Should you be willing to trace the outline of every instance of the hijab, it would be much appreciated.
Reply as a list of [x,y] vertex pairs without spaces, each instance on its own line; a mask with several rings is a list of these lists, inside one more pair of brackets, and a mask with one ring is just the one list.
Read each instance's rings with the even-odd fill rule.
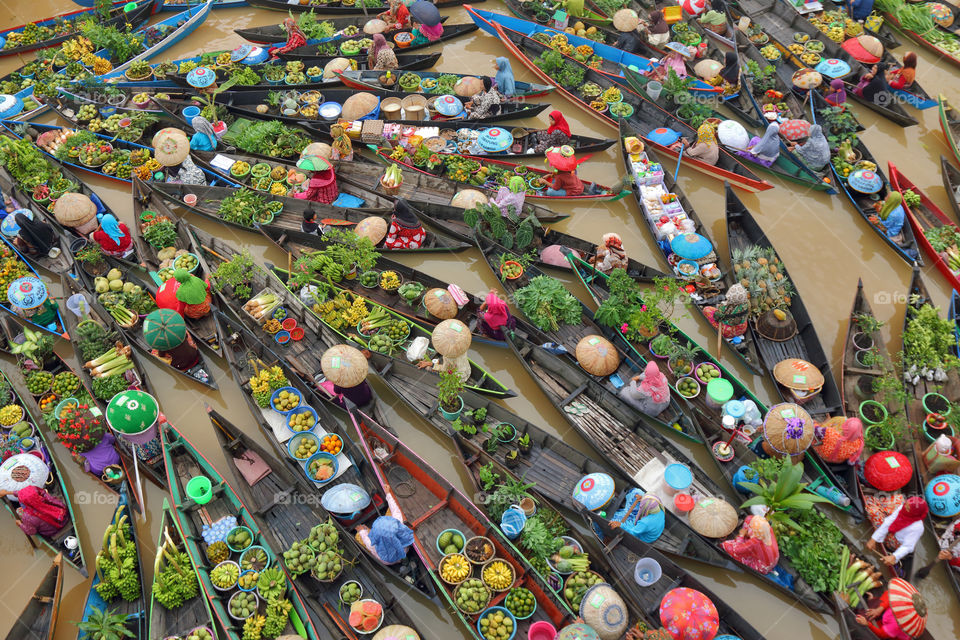
[[20,490],[17,494],[17,498],[23,508],[41,520],[54,527],[62,526],[67,516],[67,510],[43,489],[30,485]]
[[496,58],[496,65],[498,70],[495,78],[497,87],[500,92],[507,96],[513,96],[516,90],[514,75],[509,60],[505,57],[500,56]]
[[39,220],[32,220],[25,215],[19,213],[15,215],[14,219],[20,230],[18,235],[35,250],[40,254],[44,254],[48,253],[55,243],[55,232],[51,226]]
[[669,25],[665,22],[663,11],[659,10],[650,12],[649,16],[651,21],[648,29],[651,34],[666,34],[669,30]]
[[421,227],[421,224],[417,216],[404,198],[398,198],[395,203],[393,214],[394,220],[401,226],[405,228],[414,229]]
[[384,48],[388,46],[386,39],[381,33],[375,33],[372,38],[372,43],[368,55],[371,60],[376,61],[378,55]]
[[443,32],[443,23],[441,22],[436,25],[430,26],[418,23],[417,28],[429,42],[434,42],[442,36]]
[[505,302],[499,298],[495,291],[490,290],[485,299],[486,309],[484,316],[484,320],[490,328],[496,330],[505,325],[510,316]]
[[900,193],[896,191],[891,191],[885,199],[879,212],[878,213],[878,217],[882,220],[886,220],[894,210],[901,206],[902,202],[902,197]]
[[562,113],[558,110],[552,110],[549,114],[553,121],[553,123],[547,128],[547,133],[550,134],[556,131],[559,131],[565,134],[568,138],[571,137],[571,131],[569,126]]
[[929,510],[928,504],[923,497],[918,496],[914,496],[909,498],[900,508],[893,522],[890,526],[888,532],[891,534],[895,534],[916,522],[921,521],[926,517]]
[[663,401],[669,397],[669,386],[667,381],[655,362],[649,361],[644,370],[643,380],[640,383],[640,389],[648,395],[654,402],[658,403]]
[[796,148],[796,152],[813,170],[818,171],[827,165],[830,159],[830,153],[829,144],[824,135],[820,125],[812,125],[810,131],[807,142]]
[[697,144],[704,144],[713,147],[718,146],[715,130],[713,125],[707,122],[703,122],[697,130]]
[[900,77],[903,79],[906,85],[911,85],[914,81],[916,76],[917,56],[913,51],[905,53],[903,60],[903,66],[899,72]]
[[771,123],[767,127],[761,139],[750,151],[753,155],[761,157],[776,157],[779,153],[780,149],[779,130],[779,124],[775,123]]
[[191,121],[192,128],[198,133],[206,135],[209,139],[210,144],[215,147],[216,146],[217,140],[213,126],[207,119],[200,115],[196,115]]
[[846,100],[846,93],[844,81],[838,78],[831,81],[830,86],[833,91],[831,95],[832,101],[837,104],[843,104]]
[[117,220],[112,214],[105,214],[101,219],[101,228],[114,243],[118,245],[125,236],[125,235],[121,229]]
[[857,442],[859,445],[855,452],[850,454],[848,459],[852,464],[856,464],[859,460],[864,445],[862,421],[858,418],[852,417],[843,422],[841,430],[840,442]]
[[725,59],[724,68],[721,70],[720,75],[729,85],[737,85],[739,81],[740,68],[737,54],[732,51],[727,51],[725,54]]
[[414,543],[414,535],[411,529],[395,518],[390,516],[380,516],[374,522],[369,532],[369,540],[374,547],[380,560],[386,564],[394,564],[400,562],[406,555],[407,548]]

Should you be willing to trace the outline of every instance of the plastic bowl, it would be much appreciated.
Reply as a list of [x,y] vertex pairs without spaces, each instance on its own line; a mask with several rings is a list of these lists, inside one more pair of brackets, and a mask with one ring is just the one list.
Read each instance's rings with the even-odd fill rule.
[[320,440],[313,432],[302,432],[296,434],[288,440],[287,450],[290,457],[300,461],[309,459],[309,455],[307,458],[298,458],[294,453],[301,442],[306,439],[310,439],[314,440],[317,446],[317,451],[320,451]]
[[197,116],[200,115],[200,108],[196,106],[188,106],[183,109],[182,114],[188,121]]
[[[336,477],[339,469],[339,464],[336,457],[326,452],[319,451],[304,462],[303,466],[305,474],[313,482],[318,485],[322,485],[326,484]],[[333,472],[331,476],[324,480],[317,480],[311,470],[311,465],[322,459],[331,460]]]
[[282,328],[287,331],[290,331],[297,327],[297,320],[292,317],[286,317],[281,323]]
[[[232,619],[243,622],[246,618],[235,616],[231,611],[230,605],[235,597],[236,598],[241,593],[248,593],[253,595],[257,604],[257,608],[259,612],[259,610],[261,601],[259,596],[254,592],[250,591],[246,592],[242,591],[238,591],[232,595],[228,601],[227,607],[227,613]],[[256,615],[256,611],[255,613],[251,615]]]
[[289,430],[289,418],[291,416],[308,413],[313,415],[314,421],[314,426],[309,429],[301,430],[299,431],[291,429],[294,433],[300,433],[312,431],[318,422],[318,418],[314,409],[309,406],[302,405],[286,414],[288,418],[287,425]]
[[[210,580],[215,590],[223,592],[227,592],[231,590],[236,586],[236,582],[231,585],[231,586],[223,588],[218,586]],[[238,570],[238,578],[239,576],[239,564],[232,560],[225,560],[217,565],[213,569],[221,565],[230,564],[235,565]]]
[[[526,620],[532,617],[536,613],[538,604],[535,598],[534,600],[533,609],[529,614],[523,617],[520,617],[515,614],[514,615],[515,620]],[[511,589],[507,591],[507,598],[509,595],[509,593],[515,588],[511,588]],[[523,587],[518,587],[528,591],[530,590]],[[506,603],[506,596],[503,602]]]
[[[249,592],[256,591],[257,587],[257,582],[255,579],[252,588],[245,588],[240,584],[240,580],[238,580],[237,588],[241,591]],[[240,576],[241,580],[245,575],[249,574],[253,574],[257,577],[259,577],[259,571],[255,570],[249,570],[243,571],[242,569]]]
[[477,618],[476,627],[479,635],[483,638],[483,632],[481,626],[481,621],[487,616],[499,612],[501,612],[513,622],[512,628],[512,632],[506,640],[512,640],[515,638],[517,629],[516,620],[515,616],[510,611],[504,607],[498,606],[493,606],[481,612]]
[[[303,396],[296,388],[287,386],[289,387],[283,387],[273,392],[270,399],[270,405],[274,411],[283,415],[287,415],[293,411],[301,407],[303,403]],[[278,398],[281,391],[287,391],[296,395],[300,400],[298,406],[286,411],[280,411],[274,408],[274,401]]]
[[190,269],[188,269],[188,272],[193,273],[199,268],[199,258],[196,254],[192,253],[188,253],[186,254],[182,254],[175,259],[173,264],[174,268],[182,268],[176,265],[184,256],[192,256],[195,260],[193,267]]
[[305,330],[301,327],[296,327],[290,331],[290,336],[293,341],[297,341],[301,340],[305,335]]
[[242,548],[237,548],[233,546],[228,542],[226,542],[226,537],[224,540],[227,545],[229,550],[236,553],[240,553],[244,551],[254,545],[255,537],[253,533],[249,528],[242,525],[239,525],[230,530],[227,537],[234,532],[238,530],[245,530],[250,534],[251,542],[247,547]]
[[285,330],[280,330],[273,336],[275,341],[279,344],[284,345],[291,341],[291,337],[290,332]]
[[[241,553],[239,563],[242,571],[247,571],[252,570],[259,571],[268,567],[272,564],[272,559],[270,551],[262,546],[258,545],[251,545]],[[258,569],[243,569],[243,558],[254,549],[262,550],[266,556],[266,562],[262,568]]]
[[443,555],[447,554],[445,550],[440,547],[439,540],[441,536],[445,533],[451,533],[460,535],[461,539],[465,546],[466,538],[462,532],[453,528],[442,530],[438,535],[435,542],[436,547],[439,553]]
[[528,629],[527,640],[554,640],[557,635],[557,630],[549,621],[539,620],[530,625]]
[[636,563],[634,570],[634,579],[639,586],[644,587],[649,587],[656,583],[662,575],[662,569],[659,563],[655,559],[647,557],[641,557]]

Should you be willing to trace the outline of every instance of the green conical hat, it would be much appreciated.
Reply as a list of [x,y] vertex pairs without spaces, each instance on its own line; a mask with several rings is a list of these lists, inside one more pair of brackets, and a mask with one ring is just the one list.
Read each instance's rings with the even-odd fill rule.
[[175,292],[175,296],[178,301],[193,305],[200,304],[206,300],[206,285],[201,279],[193,275],[184,269],[175,269],[173,275],[179,285]]
[[322,157],[312,155],[303,157],[296,164],[297,168],[310,171],[324,171],[330,169],[331,165]]
[[159,405],[153,396],[143,391],[137,390],[128,390],[117,394],[109,402],[105,411],[105,417],[110,427],[116,431],[127,434],[139,434],[154,424],[159,416]]
[[162,351],[172,349],[182,344],[186,338],[186,326],[183,317],[175,311],[168,309],[158,309],[148,314],[143,323],[143,332],[145,340],[150,347]]

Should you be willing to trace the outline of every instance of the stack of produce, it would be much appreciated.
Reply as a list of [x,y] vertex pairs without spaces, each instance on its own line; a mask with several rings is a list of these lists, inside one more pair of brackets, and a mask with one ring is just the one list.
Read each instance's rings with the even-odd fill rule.
[[270,406],[270,398],[273,392],[281,388],[290,386],[289,381],[279,366],[273,366],[258,371],[249,381],[252,396],[260,407],[267,408]]
[[119,597],[127,601],[134,601],[141,597],[141,593],[136,546],[131,534],[126,515],[121,510],[117,510],[113,521],[104,534],[102,548],[96,559],[96,571],[101,580],[95,588],[100,597],[108,603]]

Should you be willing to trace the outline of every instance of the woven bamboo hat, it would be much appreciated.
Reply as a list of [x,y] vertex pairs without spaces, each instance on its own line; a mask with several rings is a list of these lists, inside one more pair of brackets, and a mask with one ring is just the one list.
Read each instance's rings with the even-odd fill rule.
[[597,335],[589,335],[582,338],[576,346],[575,355],[580,366],[589,373],[596,376],[606,376],[612,374],[618,367],[620,363],[619,355],[614,345],[604,338]]
[[322,354],[321,365],[322,371],[326,378],[338,386],[348,388],[355,387],[364,381],[368,372],[368,364],[366,359],[360,351],[353,347],[341,344],[328,349]]
[[756,325],[757,332],[765,338],[775,341],[785,341],[796,335],[798,330],[797,325],[792,315],[788,310],[780,309],[771,309],[765,313],[757,320]]
[[97,209],[96,206],[89,197],[81,193],[67,192],[62,195],[56,202],[54,206],[54,213],[56,218],[59,223],[65,226],[72,227],[80,226],[88,222],[96,216]]
[[815,423],[807,411],[795,403],[782,403],[770,408],[764,420],[763,431],[766,443],[777,453],[793,456],[803,453],[813,443]]
[[373,636],[372,640],[420,640],[420,637],[415,630],[405,625],[389,625],[382,628]]
[[446,289],[438,288],[433,288],[426,292],[423,298],[424,305],[430,314],[442,320],[450,319],[455,317],[459,311],[459,307],[450,293]]
[[369,238],[375,247],[387,236],[388,224],[384,218],[377,216],[370,216],[360,221],[355,227],[354,232],[359,236]]
[[818,368],[806,361],[798,358],[788,358],[776,364],[773,371],[774,377],[778,383],[789,389],[813,393],[818,392],[824,384],[824,377]]
[[379,102],[378,98],[372,94],[367,92],[360,92],[352,95],[345,100],[342,106],[341,118],[349,121],[358,120],[370,113],[378,106]]
[[738,516],[735,508],[721,498],[708,498],[697,503],[691,511],[688,518],[691,527],[698,533],[710,538],[723,538],[729,535],[735,530],[738,523]]
[[639,24],[639,17],[635,10],[625,8],[617,11],[613,17],[613,25],[618,31],[627,32],[635,30]]
[[301,153],[301,158],[309,156],[315,156],[330,160],[332,153],[332,149],[329,144],[320,142],[312,142]]
[[336,72],[348,70],[352,68],[351,62],[346,58],[342,57],[338,57],[331,60],[324,66],[323,75],[323,79],[334,79]]
[[382,33],[387,30],[388,26],[386,22],[380,19],[371,19],[363,26],[363,32],[367,34],[373,34]]
[[189,156],[190,142],[183,130],[171,127],[163,129],[156,133],[152,141],[155,159],[162,165],[168,167],[179,165]]
[[489,201],[488,197],[480,191],[473,189],[465,189],[458,192],[452,199],[450,205],[465,209],[470,209],[482,204],[487,204]]
[[629,618],[624,601],[611,585],[604,583],[599,583],[589,588],[584,594],[580,604],[579,615],[597,634],[601,640],[620,640],[629,625]]
[[457,81],[454,87],[454,91],[457,96],[466,97],[471,97],[484,90],[483,82],[479,78],[472,76],[466,76]]
[[695,74],[700,78],[704,80],[709,80],[717,76],[717,75],[723,68],[723,64],[716,60],[707,58],[697,63],[694,67]]
[[472,337],[469,327],[459,320],[455,319],[446,319],[437,325],[432,333],[432,343],[437,352],[444,356],[457,357],[464,355],[468,351],[472,341]]

